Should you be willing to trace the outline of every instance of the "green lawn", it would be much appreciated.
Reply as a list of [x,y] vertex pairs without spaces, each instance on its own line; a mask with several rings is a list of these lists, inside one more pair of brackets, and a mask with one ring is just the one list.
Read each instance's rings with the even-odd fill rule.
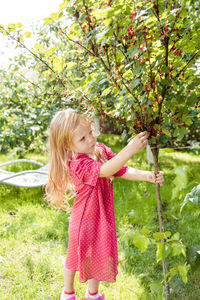
[[[43,193],[42,188],[28,189],[0,185],[0,216],[1,220],[0,235],[0,296],[0,300],[42,299],[59,299],[60,294],[63,287],[63,265],[67,249],[69,213],[64,212],[50,208],[43,200]],[[155,188],[153,184],[142,182],[130,182],[120,179],[115,179],[114,188],[115,207],[120,265],[116,284],[101,283],[101,289],[109,300],[118,300],[151,299],[149,285],[153,282],[161,280],[162,276],[162,267],[160,263],[156,265],[156,250],[152,245],[145,253],[141,254],[138,249],[133,246],[132,235],[143,227],[149,228],[153,231],[158,231],[159,226],[157,221]],[[165,173],[165,185],[160,189],[163,201],[165,230],[174,233],[179,231],[183,242],[188,249],[196,246],[200,248],[200,223],[199,218],[200,212],[199,208],[190,203],[186,206],[180,216],[180,210],[185,194],[200,182],[200,156],[190,153],[160,150],[160,167]],[[195,272],[189,270],[188,284],[184,284],[178,274],[170,283],[172,299],[200,300],[200,274],[199,269]],[[175,169],[184,165],[188,166],[186,173],[187,182],[177,193],[176,197],[172,200],[172,194],[175,184]],[[101,135],[101,141],[112,148],[113,152],[118,152],[122,147],[119,136],[107,135]],[[148,170],[153,168],[147,164],[145,150],[129,161],[129,165],[138,168]],[[77,273],[76,280],[76,288],[77,294],[81,300],[85,292],[86,284],[79,284]],[[27,158],[35,159],[44,163],[48,161],[46,157],[38,154],[27,154]],[[182,258],[175,257],[169,261],[169,267],[173,267],[182,262]],[[6,161],[15,158],[1,155],[0,162]]]

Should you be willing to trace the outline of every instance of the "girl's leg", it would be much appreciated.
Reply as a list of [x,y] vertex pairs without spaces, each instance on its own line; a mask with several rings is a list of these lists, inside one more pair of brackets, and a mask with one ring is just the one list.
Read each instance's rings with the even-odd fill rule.
[[72,271],[68,269],[64,268],[64,290],[69,293],[72,293],[74,290],[74,281],[75,273],[77,272],[73,271]]
[[88,279],[88,291],[93,294],[94,293],[98,293],[98,290],[100,282],[94,279],[90,279],[89,281]]

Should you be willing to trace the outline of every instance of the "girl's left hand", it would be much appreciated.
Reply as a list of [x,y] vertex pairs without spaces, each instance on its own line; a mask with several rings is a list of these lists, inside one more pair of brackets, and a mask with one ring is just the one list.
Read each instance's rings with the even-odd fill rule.
[[156,176],[154,172],[149,172],[148,179],[149,182],[156,183],[160,184],[162,186],[163,181],[164,183],[164,172],[161,171],[160,170]]

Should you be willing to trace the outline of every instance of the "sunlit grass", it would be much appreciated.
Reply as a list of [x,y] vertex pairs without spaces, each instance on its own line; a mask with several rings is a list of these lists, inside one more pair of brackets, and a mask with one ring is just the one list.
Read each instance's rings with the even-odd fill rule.
[[[0,185],[0,216],[1,220],[0,231],[0,299],[17,299],[58,299],[63,288],[63,265],[67,249],[69,213],[64,212],[50,208],[43,200],[43,193],[42,188],[29,189]],[[101,290],[108,300],[143,300],[151,299],[149,285],[153,282],[162,280],[162,264],[156,264],[156,250],[152,245],[145,253],[141,254],[138,249],[133,246],[132,235],[143,227],[148,228],[153,231],[159,231],[157,218],[155,188],[153,184],[142,182],[129,182],[122,179],[115,179],[114,186],[115,209],[120,263],[116,284],[101,283]],[[180,216],[180,209],[184,195],[200,182],[199,164],[200,160],[198,155],[181,152],[160,150],[160,168],[165,171],[165,183],[161,190],[164,212],[164,219],[165,229],[174,233],[179,231],[182,239],[187,248],[200,244],[199,239],[200,234],[199,209],[191,203],[186,206]],[[178,275],[170,283],[172,299],[199,300],[199,287],[196,283],[200,278],[199,272],[189,271],[188,284],[184,284]],[[187,173],[188,183],[176,198],[172,200],[172,193],[175,177],[174,170],[179,166],[188,165]],[[142,151],[129,161],[129,166],[152,171],[154,167],[147,165],[146,152]],[[102,140],[116,152],[121,150],[120,137],[111,135],[102,135]],[[77,273],[75,286],[79,299],[83,299],[87,284],[79,284]],[[46,163],[47,159],[46,155],[37,155],[33,153],[26,157]],[[169,260],[169,266],[173,267],[183,259],[175,257]],[[0,157],[1,162],[15,158],[4,155]],[[19,165],[18,170],[33,167],[32,165]]]

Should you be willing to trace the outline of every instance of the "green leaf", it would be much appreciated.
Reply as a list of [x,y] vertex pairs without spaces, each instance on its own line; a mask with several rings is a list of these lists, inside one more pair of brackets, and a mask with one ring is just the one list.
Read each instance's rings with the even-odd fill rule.
[[23,26],[22,23],[19,22],[15,24],[15,28],[21,28]]
[[48,18],[44,18],[44,24],[43,25],[51,24],[53,22],[53,18],[47,17]]
[[116,58],[118,62],[122,62],[120,61],[124,60],[124,54],[123,53],[118,51],[116,55]]
[[170,270],[171,275],[174,276],[177,274],[178,274],[178,268],[176,267],[172,268]]
[[180,128],[178,127],[177,126],[174,132],[174,136],[177,137],[178,140],[182,140],[185,135],[187,132],[187,128],[183,127]]
[[67,63],[67,69],[72,69],[75,65],[76,67],[76,63],[74,62],[71,62]]
[[60,4],[59,7],[59,11],[64,10],[62,9],[67,8],[67,4],[68,3],[64,2]]
[[162,128],[163,133],[167,136],[170,137],[171,135],[171,134],[166,128]]
[[155,232],[153,235],[154,238],[158,241],[159,241],[165,238],[165,234],[161,232]]
[[143,70],[141,66],[139,65],[138,65],[134,68],[133,73],[135,75],[139,75],[142,71]]
[[166,232],[165,233],[166,238],[169,238],[170,237],[172,233],[168,231]]
[[172,241],[175,240],[179,240],[180,236],[180,233],[178,232],[176,232],[171,238],[170,240]]
[[15,31],[16,29],[15,24],[13,23],[9,23],[7,27],[8,29],[8,31]]
[[140,251],[142,253],[147,249],[150,242],[148,238],[145,236],[138,233],[134,234],[133,238],[133,242],[134,244]]
[[92,15],[96,17],[96,19],[102,19],[102,17],[106,17],[105,18],[114,16],[114,9],[110,8],[105,8],[103,9],[97,9],[93,11]]
[[148,235],[151,231],[150,230],[146,228],[142,228],[140,232],[142,235]]
[[140,79],[135,79],[134,81],[133,79],[130,83],[131,88],[133,88],[137,87],[140,83]]
[[161,260],[163,259],[163,252],[164,244],[159,242],[158,241],[157,246],[156,256],[157,258],[157,263]]
[[172,250],[171,246],[167,243],[164,243],[163,254],[162,252],[163,256],[163,259],[168,257],[170,254],[171,256]]
[[110,86],[109,88],[107,88],[102,92],[102,96],[106,96],[110,93],[111,89]]
[[96,62],[96,57],[92,56],[90,56],[88,60],[88,64],[90,64]]
[[59,12],[55,13],[52,13],[50,16],[50,18],[58,20],[59,18]]
[[[57,51],[57,47],[53,47],[49,48],[49,49],[45,51],[45,56],[48,57],[53,55],[54,54],[55,54],[56,49]],[[55,55],[54,57],[56,57]]]
[[119,93],[119,89],[116,87],[115,86],[112,90],[112,92],[116,95],[120,94]]
[[180,274],[182,279],[184,283],[187,283],[187,273],[190,268],[190,266],[188,265],[179,265],[178,268],[179,274]]
[[36,43],[34,46],[35,49],[40,49],[44,46],[42,44]]
[[[58,71],[58,72],[62,71],[63,67],[63,63],[62,59],[61,59],[57,57],[56,57],[53,59],[54,71]],[[68,75],[69,77],[69,74]]]
[[186,257],[186,248],[181,242],[177,241],[174,242],[173,241],[171,245],[172,249],[172,256],[174,256],[178,255],[183,254],[184,257]]
[[25,32],[24,34],[26,38],[32,37],[31,36],[32,32]]
[[132,71],[130,69],[124,73],[123,76],[123,77],[127,79],[131,79],[133,76]]
[[136,47],[132,48],[129,48],[127,52],[130,58],[133,59],[134,56],[140,52],[142,52]]

